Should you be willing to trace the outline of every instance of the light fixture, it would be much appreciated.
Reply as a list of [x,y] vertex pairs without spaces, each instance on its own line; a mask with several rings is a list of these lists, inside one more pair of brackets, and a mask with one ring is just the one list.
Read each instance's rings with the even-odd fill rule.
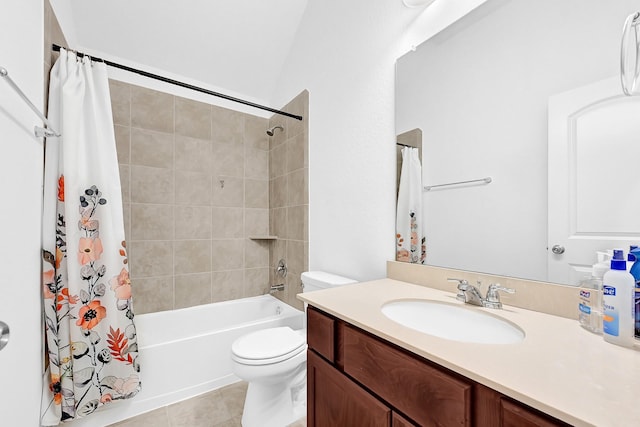
[[428,5],[430,4],[435,0],[402,0],[404,5],[407,7],[413,8],[418,7],[423,7]]

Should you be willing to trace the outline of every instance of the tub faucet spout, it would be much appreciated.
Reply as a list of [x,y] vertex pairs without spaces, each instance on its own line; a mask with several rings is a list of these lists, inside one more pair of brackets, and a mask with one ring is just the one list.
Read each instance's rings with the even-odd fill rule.
[[283,291],[285,286],[284,284],[280,284],[278,285],[270,285],[269,292],[271,294],[273,294],[279,291]]

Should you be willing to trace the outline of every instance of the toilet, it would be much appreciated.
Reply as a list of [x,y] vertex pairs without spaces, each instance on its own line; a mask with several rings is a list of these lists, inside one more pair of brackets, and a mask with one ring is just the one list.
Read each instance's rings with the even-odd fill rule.
[[[235,340],[231,347],[232,370],[236,376],[248,382],[248,386],[242,418],[242,427],[284,427],[306,415],[306,329],[294,330],[288,327],[275,327],[249,333]],[[302,273],[303,292],[308,292],[356,283],[354,280],[325,272],[314,271]]]

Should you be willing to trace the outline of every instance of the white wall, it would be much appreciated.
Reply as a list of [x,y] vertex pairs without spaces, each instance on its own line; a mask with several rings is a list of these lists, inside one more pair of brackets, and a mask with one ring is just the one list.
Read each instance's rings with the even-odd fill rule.
[[[42,358],[40,324],[41,317],[40,250],[40,239],[42,183],[42,143],[33,136],[33,126],[38,123],[37,117],[18,97],[5,81],[0,81],[0,177],[2,184],[2,208],[0,212],[1,241],[0,250],[0,319],[10,325],[11,337],[7,347],[0,351],[0,375],[2,386],[0,390],[0,424],[8,426],[39,426],[41,372]],[[0,39],[0,63],[36,106],[43,106],[43,6],[41,0],[4,0],[0,17],[0,26],[3,35]]]
[[413,46],[424,40],[485,0],[438,0],[426,9],[407,9],[400,0],[386,1],[354,0],[310,0],[296,40],[284,69],[272,104],[281,105],[305,88],[310,91],[310,175],[309,179],[310,193],[310,269],[326,270],[361,280],[380,278],[386,276],[385,263],[395,257],[395,138],[394,105],[395,60]]

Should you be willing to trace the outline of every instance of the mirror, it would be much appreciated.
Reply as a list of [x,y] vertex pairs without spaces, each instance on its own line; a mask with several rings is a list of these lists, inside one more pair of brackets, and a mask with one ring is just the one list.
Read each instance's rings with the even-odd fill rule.
[[492,182],[436,188],[423,193],[424,219],[427,250],[427,264],[431,265],[534,280],[547,281],[548,245],[547,236],[548,206],[548,188],[556,184],[547,177],[548,103],[552,96],[619,75],[622,28],[626,17],[640,8],[638,1],[626,0],[611,2],[599,0],[489,0],[397,61],[396,116],[396,135],[418,128],[422,131],[423,184],[427,186],[491,177]]

